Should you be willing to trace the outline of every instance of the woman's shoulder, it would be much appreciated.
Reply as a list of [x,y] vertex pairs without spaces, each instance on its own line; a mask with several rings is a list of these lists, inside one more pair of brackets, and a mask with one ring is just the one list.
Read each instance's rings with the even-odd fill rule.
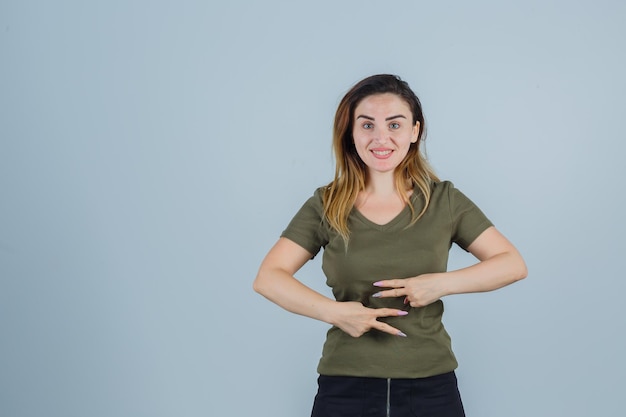
[[321,186],[316,188],[313,192],[313,193],[309,198],[309,202],[314,202],[318,204],[322,204],[324,197],[324,195],[328,187],[328,186],[324,185],[326,186]]
[[328,188],[328,185],[323,185],[325,186],[320,186],[315,189],[313,195],[313,197],[321,199],[323,198],[324,194]]
[[321,210],[323,206],[323,202],[324,196],[327,186],[321,186],[316,188],[304,204],[305,206],[309,206],[313,208],[317,211]]
[[457,200],[461,196],[463,196],[463,194],[455,185],[452,181],[448,180],[440,180],[436,181],[431,181],[431,190],[430,200],[431,204],[451,204],[451,202]]
[[443,190],[447,190],[451,188],[454,188],[454,185],[452,181],[448,180],[440,180],[436,181],[432,181],[431,183],[431,187],[434,191],[436,189],[440,191]]
[[431,193],[431,197],[448,195],[451,190],[455,190],[455,187],[452,181],[448,180],[438,180],[436,181],[431,181],[430,188]]

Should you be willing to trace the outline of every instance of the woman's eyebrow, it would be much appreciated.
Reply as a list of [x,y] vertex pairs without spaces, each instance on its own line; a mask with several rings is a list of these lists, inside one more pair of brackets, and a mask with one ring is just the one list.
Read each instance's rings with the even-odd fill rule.
[[399,114],[399,115],[392,116],[385,119],[387,121],[398,118],[402,118],[406,119],[407,118],[403,115]]
[[[406,119],[407,118],[403,115],[399,114],[400,115],[396,115],[389,117],[388,116],[385,120],[387,121],[398,118],[402,118]],[[360,115],[355,118],[357,119],[362,118],[374,121],[375,120],[373,117],[364,115]]]

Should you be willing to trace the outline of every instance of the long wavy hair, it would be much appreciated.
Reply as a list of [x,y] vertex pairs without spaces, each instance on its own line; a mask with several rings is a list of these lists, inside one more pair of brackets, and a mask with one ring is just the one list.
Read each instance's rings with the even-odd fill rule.
[[[412,214],[411,224],[415,223],[428,208],[431,194],[431,181],[440,181],[419,148],[426,135],[425,122],[420,101],[408,84],[396,75],[382,74],[365,78],[352,87],[345,95],[338,106],[335,116],[333,134],[333,147],[336,163],[334,179],[325,189],[323,196],[324,214],[331,227],[339,233],[347,244],[349,238],[348,217],[355,203],[359,192],[365,189],[368,168],[358,155],[353,143],[354,111],[358,104],[365,98],[369,96],[388,93],[394,94],[406,101],[412,111],[413,123],[420,122],[417,141],[410,144],[407,155],[394,172],[395,186],[398,193],[411,210]],[[423,209],[417,214],[406,193],[408,188],[419,190],[424,200]]]

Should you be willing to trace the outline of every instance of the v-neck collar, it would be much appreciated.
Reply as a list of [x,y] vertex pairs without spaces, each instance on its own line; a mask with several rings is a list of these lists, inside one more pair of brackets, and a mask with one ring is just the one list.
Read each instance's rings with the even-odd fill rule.
[[409,198],[409,203],[393,218],[388,222],[382,225],[374,222],[369,219],[364,215],[355,207],[353,207],[351,214],[362,223],[371,228],[380,231],[392,231],[397,230],[399,226],[404,227],[407,223],[403,221],[406,218],[411,216],[411,212],[409,204],[414,204],[414,198],[416,198],[416,191],[415,189]]

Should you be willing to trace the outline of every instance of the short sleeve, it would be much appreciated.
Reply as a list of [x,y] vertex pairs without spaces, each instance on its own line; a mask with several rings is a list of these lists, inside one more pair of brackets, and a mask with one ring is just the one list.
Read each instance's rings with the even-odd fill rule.
[[308,251],[314,256],[328,243],[327,235],[323,219],[323,207],[322,200],[323,188],[319,188],[315,192],[313,196],[308,199],[296,214],[281,235],[281,236],[293,241]]
[[484,231],[494,225],[484,214],[470,199],[457,189],[451,183],[448,189],[452,224],[452,241],[457,244],[466,251],[473,241]]

